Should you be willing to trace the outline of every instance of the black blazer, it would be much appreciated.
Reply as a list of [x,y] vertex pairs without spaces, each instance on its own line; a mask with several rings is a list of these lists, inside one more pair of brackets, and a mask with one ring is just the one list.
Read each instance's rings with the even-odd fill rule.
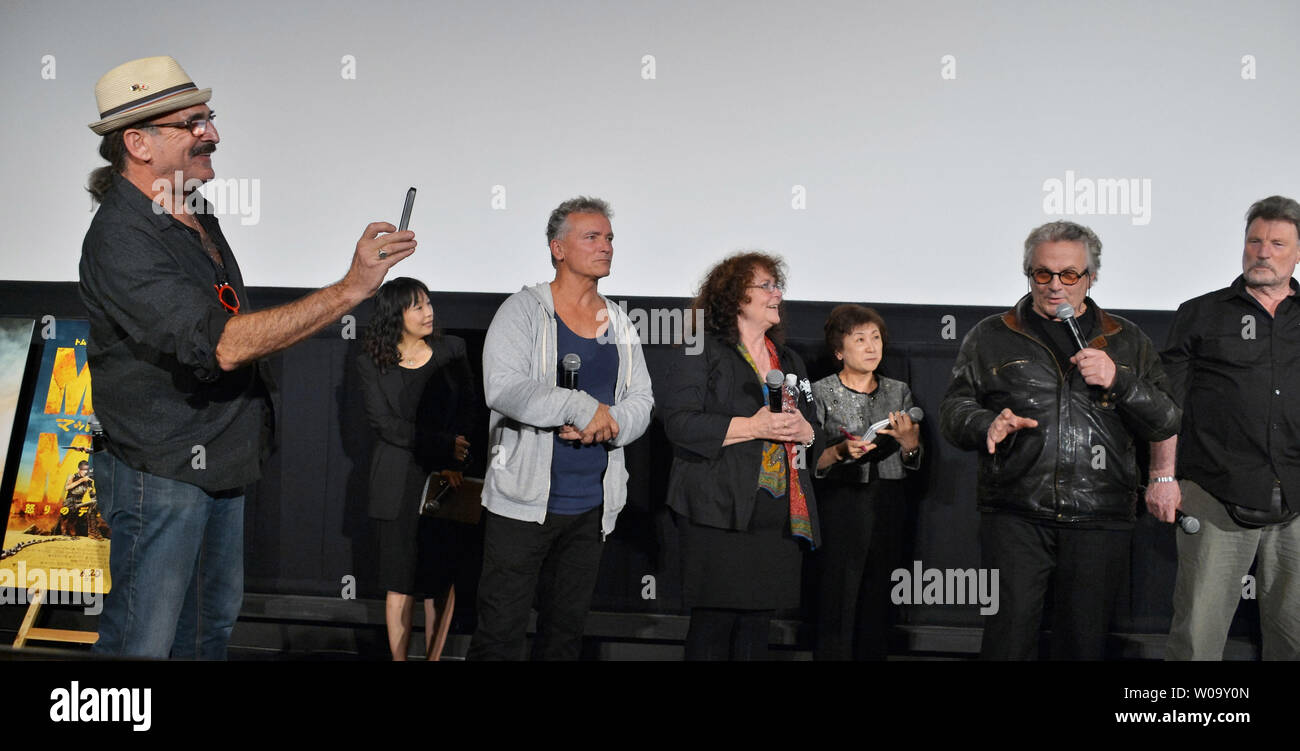
[[377,438],[371,453],[368,512],[370,517],[385,520],[396,519],[403,502],[415,503],[414,495],[408,498],[407,476],[413,462],[424,473],[453,466],[455,435],[469,436],[476,392],[463,338],[449,335],[429,340],[435,372],[429,380],[417,414],[403,414],[399,408],[403,380],[400,366],[392,365],[382,375],[369,355],[363,351],[356,359],[368,421]]
[[[753,440],[722,446],[732,417],[748,417],[767,404],[765,389],[737,347],[706,335],[702,352],[691,355],[683,348],[677,348],[678,358],[666,378],[655,380],[656,401],[668,440],[674,445],[674,460],[667,493],[667,506],[698,524],[729,530],[748,530],[755,508],[764,441]],[[800,483],[808,502],[815,546],[820,543],[819,524],[812,481],[816,457],[825,445],[812,403],[800,393],[798,407],[815,431],[814,447],[804,450],[805,466],[799,470]],[[797,374],[801,382],[808,378],[802,358],[785,346],[776,347],[782,372]]]

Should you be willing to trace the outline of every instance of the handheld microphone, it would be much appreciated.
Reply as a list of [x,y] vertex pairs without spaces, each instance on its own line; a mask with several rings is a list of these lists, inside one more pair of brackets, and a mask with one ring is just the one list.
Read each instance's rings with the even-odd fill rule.
[[563,387],[576,390],[578,387],[578,372],[581,365],[581,360],[580,356],[574,353],[569,353],[564,356],[562,360],[563,372],[563,379],[562,383]]
[[785,381],[785,375],[778,369],[771,369],[765,377],[765,385],[767,390],[768,400],[770,411],[779,413],[783,411],[783,388]]
[[[873,443],[879,430],[890,426],[890,419],[886,418],[870,425],[863,436],[863,440]],[[908,416],[915,422],[922,422],[924,415],[923,411],[920,407],[914,406],[907,411]]]
[[1056,314],[1059,319],[1066,324],[1072,335],[1073,339],[1077,345],[1079,350],[1085,349],[1087,347],[1076,319],[1073,307],[1068,303],[1062,303],[1057,307]]
[[1185,533],[1190,535],[1198,533],[1201,525],[1197,518],[1186,514],[1179,508],[1176,512],[1176,522]]
[[[561,385],[565,388],[577,390],[579,381],[578,374],[581,364],[581,357],[575,353],[569,353],[563,356],[561,364],[563,371]],[[576,440],[571,444],[576,448],[581,447],[581,441]]]

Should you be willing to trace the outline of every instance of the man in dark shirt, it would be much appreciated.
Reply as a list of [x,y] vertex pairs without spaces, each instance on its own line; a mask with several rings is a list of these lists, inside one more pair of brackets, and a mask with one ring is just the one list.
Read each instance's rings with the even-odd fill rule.
[[96,652],[129,656],[222,658],[243,599],[243,486],[257,479],[272,427],[274,391],[261,359],[310,336],[374,293],[390,266],[415,251],[414,235],[384,223],[370,223],[357,244],[348,274],[339,282],[282,307],[253,312],[236,262],[211,208],[194,189],[214,177],[211,156],[220,140],[208,105],[211,89],[198,89],[172,57],[153,57],[128,62],[106,73],[95,86],[101,119],[89,126],[103,138],[98,152],[110,163],[92,172],[88,188],[100,207],[86,235],[80,266],[80,291],[90,322],[88,361],[95,380],[97,416],[104,428],[106,450],[94,456],[101,510],[113,533],[110,555],[111,588],[100,618]]
[[[1229,287],[1189,300],[1179,307],[1162,358],[1185,416],[1180,435],[1152,445],[1151,480],[1146,498],[1149,511],[1163,521],[1172,522],[1179,508],[1202,522],[1199,534],[1176,533],[1179,564],[1174,596],[1174,614],[1166,654],[1170,660],[1221,660],[1229,628],[1241,598],[1259,596],[1264,659],[1300,660],[1300,521],[1289,521],[1300,509],[1300,400],[1290,395],[1300,368],[1300,305],[1293,273],[1300,256],[1300,203],[1275,195],[1255,203],[1248,212],[1241,275]],[[1272,519],[1252,521],[1228,504],[1269,514]],[[1245,578],[1253,561],[1257,561],[1255,587]]]

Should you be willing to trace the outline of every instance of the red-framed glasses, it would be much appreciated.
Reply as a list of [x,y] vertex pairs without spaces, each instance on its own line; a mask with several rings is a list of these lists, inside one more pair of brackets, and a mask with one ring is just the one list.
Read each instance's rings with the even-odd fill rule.
[[223,307],[231,314],[239,314],[240,302],[234,288],[227,282],[220,282],[213,285],[217,293],[218,298]]

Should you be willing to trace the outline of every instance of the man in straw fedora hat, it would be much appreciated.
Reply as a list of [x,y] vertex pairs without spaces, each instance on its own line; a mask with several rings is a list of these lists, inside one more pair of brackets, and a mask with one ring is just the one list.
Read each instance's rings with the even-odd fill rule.
[[365,227],[344,279],[292,303],[254,312],[237,263],[208,204],[193,189],[214,177],[212,155],[220,140],[208,102],[212,90],[198,88],[172,57],[150,57],[124,63],[106,73],[95,86],[100,118],[89,127],[102,138],[99,152],[110,163],[92,172],[88,189],[100,206],[85,237],[80,265],[80,291],[90,319],[88,361],[95,378],[96,415],[103,425],[105,450],[94,455],[102,513],[113,531],[110,561],[112,583],[100,620],[96,652],[128,656],[222,659],[243,599],[243,486],[258,479],[273,424],[275,390],[262,359],[308,337],[375,293],[390,267],[415,251],[414,233],[378,221]]

